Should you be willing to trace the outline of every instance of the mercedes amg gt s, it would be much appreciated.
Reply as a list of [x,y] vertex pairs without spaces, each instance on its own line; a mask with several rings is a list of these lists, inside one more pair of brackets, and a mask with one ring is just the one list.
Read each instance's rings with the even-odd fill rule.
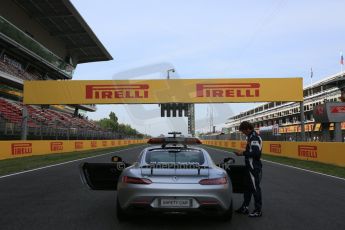
[[225,220],[230,220],[232,216],[232,192],[241,193],[245,187],[241,178],[244,174],[245,166],[233,165],[234,158],[226,158],[221,165],[216,165],[212,160],[208,153],[205,149],[198,147],[192,144],[202,143],[196,138],[183,138],[174,136],[166,138],[152,138],[147,143],[155,145],[145,148],[140,154],[136,163],[130,164],[123,162],[121,158],[116,156],[112,157],[113,163],[83,163],[80,168],[82,181],[91,189],[96,190],[117,190],[117,216],[119,220],[125,220],[132,214],[141,213],[141,210],[164,213],[195,213],[214,214]]

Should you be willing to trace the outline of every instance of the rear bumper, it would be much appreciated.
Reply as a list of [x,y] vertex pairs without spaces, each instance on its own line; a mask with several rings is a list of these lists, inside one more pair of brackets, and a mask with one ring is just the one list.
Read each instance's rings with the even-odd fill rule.
[[151,206],[147,205],[131,205],[125,209],[123,211],[129,214],[140,215],[152,214],[150,213],[159,214],[190,214],[214,216],[221,215],[226,211],[221,207],[217,205],[209,206],[203,205],[198,208],[193,209],[179,208],[152,208]]
[[[161,212],[210,212],[208,211],[217,212],[223,212],[228,210],[231,204],[231,188],[229,184],[221,185],[211,185],[189,184],[167,184],[155,183],[148,185],[127,184],[120,182],[118,185],[118,197],[119,203],[122,209],[127,210],[144,209]],[[185,198],[193,200],[193,205],[189,208],[162,208],[157,205],[157,199],[161,198]]]

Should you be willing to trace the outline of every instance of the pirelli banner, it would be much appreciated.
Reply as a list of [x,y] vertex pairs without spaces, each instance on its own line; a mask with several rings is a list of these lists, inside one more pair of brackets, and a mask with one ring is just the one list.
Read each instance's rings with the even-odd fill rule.
[[52,105],[57,104],[147,104],[170,103],[178,102],[183,103],[217,103],[240,102],[259,102],[282,101],[302,101],[303,97],[302,78],[254,78],[250,79],[186,79],[164,80],[135,80],[83,81],[74,80],[58,81],[25,81],[24,86],[24,104],[48,104]]
[[69,141],[65,140],[54,140],[40,141],[36,140],[28,141],[0,141],[0,160],[24,157],[38,155],[45,155],[58,153],[75,152],[81,151],[111,148],[130,145],[135,144],[143,144],[148,141],[143,139],[137,140],[132,139],[130,140],[73,140]]
[[[313,161],[341,166],[345,166],[345,155],[342,149],[345,149],[345,143],[339,142],[289,142],[267,141],[263,141],[263,153],[266,154],[278,156],[294,158],[302,160]],[[203,144],[211,145],[233,149],[245,149],[246,145],[246,141],[216,140],[202,140]]]

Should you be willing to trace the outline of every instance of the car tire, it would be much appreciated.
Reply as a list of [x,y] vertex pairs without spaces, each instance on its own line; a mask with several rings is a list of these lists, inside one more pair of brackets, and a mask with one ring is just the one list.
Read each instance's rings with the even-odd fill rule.
[[119,203],[118,199],[117,198],[116,207],[116,214],[117,218],[120,222],[125,221],[129,219],[129,215],[122,209]]
[[231,200],[231,203],[229,207],[226,211],[221,214],[220,219],[222,221],[231,221],[233,213],[233,203]]

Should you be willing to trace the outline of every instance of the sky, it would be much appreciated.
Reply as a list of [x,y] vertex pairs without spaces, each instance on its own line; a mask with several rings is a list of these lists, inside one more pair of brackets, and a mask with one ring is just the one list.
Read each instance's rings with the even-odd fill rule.
[[[166,69],[174,68],[176,72],[171,74],[171,78],[247,78],[270,77],[303,77],[306,85],[339,72],[340,68],[340,52],[345,51],[345,22],[344,18],[345,0],[321,0],[263,0],[259,1],[249,0],[236,1],[224,0],[167,0],[163,1],[153,0],[128,0],[124,1],[114,0],[70,0],[115,60],[110,61],[81,64],[77,66],[73,79],[80,80],[143,79],[166,79]],[[128,124],[140,131],[154,136],[176,130],[187,134],[187,118],[160,118],[160,111],[158,105],[98,105],[96,113],[88,113],[89,118],[96,119],[107,117],[111,110],[119,117],[119,122]],[[229,117],[259,105],[254,103],[240,104],[229,104],[196,105],[196,130],[203,132],[209,131],[209,117],[212,110],[214,123],[219,131]],[[313,79],[310,78],[311,67],[313,71]]]

